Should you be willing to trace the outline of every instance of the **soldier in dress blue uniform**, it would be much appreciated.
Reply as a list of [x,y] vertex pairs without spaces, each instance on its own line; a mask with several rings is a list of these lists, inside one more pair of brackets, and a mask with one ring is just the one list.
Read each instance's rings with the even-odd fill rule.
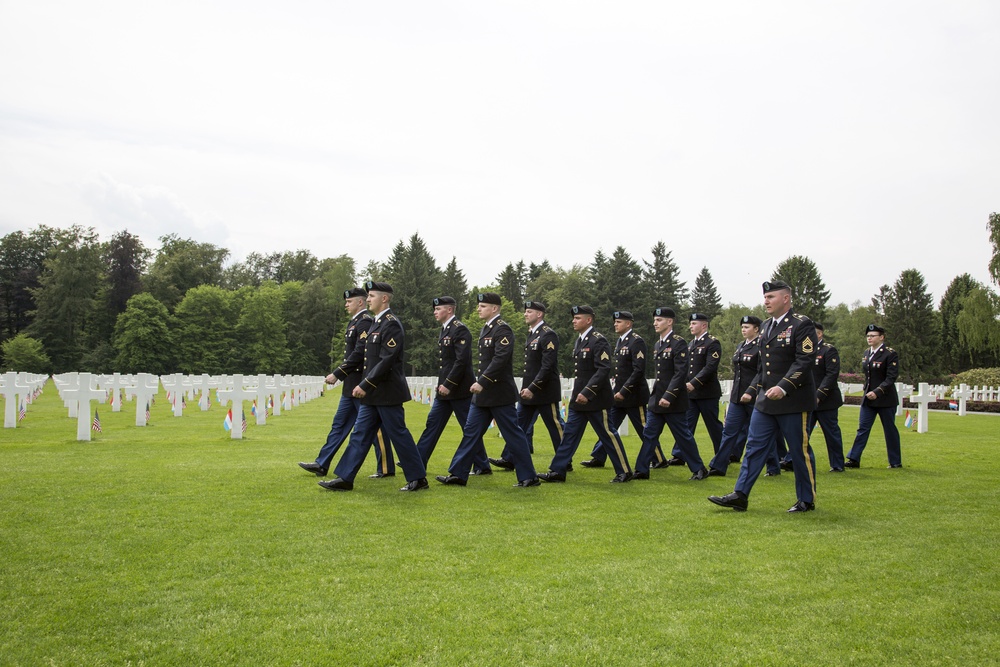
[[[360,380],[364,357],[364,341],[373,322],[372,316],[365,308],[365,291],[358,286],[344,291],[345,309],[351,318],[346,327],[344,361],[326,379],[327,384],[334,385],[339,381],[343,383],[340,402],[326,441],[314,462],[299,462],[300,467],[319,476],[325,476],[336,452],[349,435],[355,424],[361,401],[352,395],[353,390]],[[371,478],[395,476],[395,465],[389,449],[390,443],[382,429],[379,429],[374,444],[377,461],[377,471]]]
[[758,344],[761,320],[753,315],[745,315],[741,320],[741,330],[744,340],[737,348],[732,358],[733,380],[728,409],[726,414],[721,445],[715,456],[709,464],[709,476],[725,476],[729,463],[740,461],[748,434],[750,420],[757,391],[753,381],[759,369],[760,359]]
[[704,422],[713,446],[714,453],[718,452],[721,443],[723,427],[718,417],[720,398],[722,394],[718,374],[718,368],[721,361],[722,349],[720,341],[708,332],[709,320],[707,315],[700,313],[691,313],[689,319],[689,329],[693,337],[689,345],[687,381],[688,402],[687,415],[690,430],[693,434],[696,430],[699,414]]
[[[633,330],[634,316],[629,310],[614,311],[614,329],[618,335],[613,356],[615,363],[614,376],[612,387],[614,403],[609,412],[609,422],[617,430],[627,417],[640,438],[646,422],[646,407],[649,397],[649,387],[645,377],[648,350],[645,341]],[[599,441],[594,444],[591,459],[581,462],[584,467],[604,467],[607,457],[602,445]],[[665,462],[666,458],[658,445],[654,453],[657,464]]]
[[574,347],[575,374],[569,410],[563,438],[549,467],[549,472],[540,474],[541,480],[549,482],[565,482],[567,471],[588,423],[594,429],[615,469],[616,474],[611,483],[624,483],[631,480],[632,473],[622,441],[615,428],[610,425],[607,411],[613,405],[612,390],[610,381],[611,349],[607,339],[592,327],[595,314],[592,307],[584,305],[571,307],[574,330],[579,334]]
[[[443,296],[433,299],[434,317],[443,326],[439,336],[439,373],[435,399],[428,415],[424,430],[417,442],[417,448],[426,467],[440,437],[446,428],[449,417],[453,415],[462,429],[467,421],[472,396],[470,388],[474,380],[472,364],[472,338],[468,327],[455,317],[457,302],[453,297]],[[474,474],[493,474],[481,438],[474,450]]]
[[881,420],[886,440],[889,468],[902,468],[899,432],[895,424],[895,413],[899,401],[895,384],[899,372],[898,363],[898,353],[893,349],[884,345],[885,329],[875,324],[869,324],[866,330],[866,336],[869,347],[862,360],[863,371],[865,375],[864,397],[859,417],[859,427],[851,450],[845,462],[846,468],[858,468],[876,416]]
[[718,505],[740,511],[746,511],[748,495],[761,472],[777,431],[782,431],[792,458],[796,487],[796,502],[788,511],[794,513],[806,512],[815,509],[815,459],[807,435],[808,416],[815,407],[815,387],[812,371],[818,341],[812,321],[792,311],[791,288],[782,281],[763,282],[764,308],[772,316],[763,325],[760,340],[761,365],[753,384],[757,387],[757,396],[750,423],[746,452],[734,492],[721,497],[710,495],[709,500]]
[[425,469],[412,436],[406,426],[403,404],[411,398],[403,368],[404,330],[401,323],[390,310],[393,289],[389,283],[368,281],[366,285],[368,308],[376,315],[365,339],[363,377],[351,393],[361,401],[361,407],[345,453],[335,469],[336,479],[318,483],[328,490],[345,491],[353,490],[353,482],[366,456],[376,433],[381,426],[389,435],[408,483],[399,490],[409,492],[428,488]]
[[441,484],[465,486],[475,458],[476,446],[494,420],[506,444],[507,450],[514,465],[518,480],[517,487],[539,486],[539,482],[524,433],[518,425],[515,405],[518,393],[513,374],[513,360],[514,338],[512,328],[500,316],[502,300],[498,293],[478,293],[478,315],[485,323],[479,337],[479,376],[470,388],[473,397],[468,419],[463,432],[463,437],[451,462],[448,475],[435,477]]
[[675,451],[682,462],[686,463],[692,473],[691,480],[700,480],[708,477],[708,472],[701,458],[687,421],[687,391],[684,385],[687,377],[688,357],[688,345],[684,338],[672,331],[676,315],[671,308],[661,307],[654,310],[653,327],[658,336],[654,349],[655,377],[648,404],[646,425],[642,435],[642,445],[636,460],[635,479],[649,479],[650,463],[664,426],[668,426],[675,441]]
[[827,448],[831,472],[844,472],[844,458],[842,436],[838,421],[838,409],[844,403],[839,385],[840,359],[838,350],[824,339],[824,326],[817,322],[815,326],[819,343],[813,368],[814,381],[816,385],[816,406],[809,419],[808,431],[811,439],[814,428],[818,421],[823,432]]
[[[535,301],[524,301],[524,318],[528,328],[524,357],[525,362],[517,410],[519,427],[527,434],[539,416],[543,421],[555,451],[562,439],[564,426],[559,410],[561,395],[561,385],[558,367],[559,335],[544,320],[546,308],[543,303]],[[514,467],[506,447],[500,459],[491,459],[491,463],[510,470]]]

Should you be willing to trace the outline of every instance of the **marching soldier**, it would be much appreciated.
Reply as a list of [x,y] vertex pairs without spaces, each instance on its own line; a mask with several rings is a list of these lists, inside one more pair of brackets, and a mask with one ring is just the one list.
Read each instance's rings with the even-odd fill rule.
[[831,472],[844,472],[844,460],[842,436],[838,421],[838,409],[844,403],[839,385],[840,362],[838,350],[824,338],[824,326],[817,322],[815,326],[819,343],[813,367],[813,374],[816,387],[816,406],[809,419],[808,432],[810,437],[818,421],[823,432],[828,453]]
[[725,476],[729,463],[740,461],[746,442],[757,389],[753,382],[761,364],[758,345],[761,320],[753,315],[746,315],[741,320],[741,330],[744,340],[737,348],[732,358],[733,374],[733,382],[723,430],[722,441],[719,450],[709,465],[709,476]]
[[718,375],[718,368],[721,360],[722,350],[720,340],[708,333],[709,319],[707,315],[700,313],[690,313],[689,330],[694,337],[689,344],[688,367],[686,387],[688,394],[687,420],[692,434],[696,431],[699,414],[704,422],[713,446],[714,453],[718,452],[722,437],[722,424],[718,418],[720,398],[722,393]]
[[867,444],[871,428],[877,415],[881,421],[886,441],[889,468],[902,468],[899,432],[895,424],[895,412],[899,401],[895,384],[898,374],[898,353],[892,348],[884,346],[885,328],[870,323],[865,331],[869,349],[865,352],[862,362],[865,379],[864,396],[859,417],[859,427],[851,450],[845,462],[845,468],[859,468],[861,456]]

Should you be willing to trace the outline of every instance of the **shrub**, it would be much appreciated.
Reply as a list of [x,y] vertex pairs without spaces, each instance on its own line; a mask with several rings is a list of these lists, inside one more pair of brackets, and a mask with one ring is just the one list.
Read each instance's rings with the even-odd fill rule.
[[1000,386],[1000,368],[975,368],[960,373],[952,378],[950,388],[956,388],[961,384],[965,384],[971,387],[980,386],[985,386],[996,387]]

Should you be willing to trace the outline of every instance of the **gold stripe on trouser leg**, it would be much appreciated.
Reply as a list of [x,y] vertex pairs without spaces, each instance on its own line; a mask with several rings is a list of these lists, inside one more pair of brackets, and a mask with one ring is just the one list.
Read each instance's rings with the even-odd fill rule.
[[385,475],[388,474],[387,459],[386,449],[381,428],[379,428],[376,433],[376,437],[381,456],[381,474]]
[[815,471],[808,455],[809,447],[809,437],[807,425],[808,421],[808,413],[802,413],[802,450],[809,477],[811,487],[814,499],[815,501],[816,492]]
[[563,437],[563,430],[562,425],[559,418],[559,410],[558,403],[554,403],[549,406],[552,412],[552,418],[555,424],[560,437],[560,442]]
[[631,473],[632,470],[627,459],[624,454],[624,449],[623,444],[616,430],[611,430],[607,410],[603,410],[603,425],[608,435],[611,439],[614,445],[614,450],[625,472]]

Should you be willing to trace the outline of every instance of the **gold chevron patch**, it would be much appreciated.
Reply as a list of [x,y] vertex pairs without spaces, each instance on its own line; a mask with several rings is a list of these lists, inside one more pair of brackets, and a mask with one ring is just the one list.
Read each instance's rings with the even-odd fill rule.
[[359,337],[360,339],[364,339],[367,338],[368,334],[367,330],[366,332],[362,332]]
[[637,353],[636,358],[640,359],[644,358],[644,355],[641,351]]
[[603,352],[600,358],[603,360],[607,360],[610,358],[607,352]]
[[550,341],[546,347],[545,349],[555,349],[555,348],[554,344]]
[[811,338],[806,337],[802,344],[802,351],[805,353],[810,354],[814,351],[814,347]]

